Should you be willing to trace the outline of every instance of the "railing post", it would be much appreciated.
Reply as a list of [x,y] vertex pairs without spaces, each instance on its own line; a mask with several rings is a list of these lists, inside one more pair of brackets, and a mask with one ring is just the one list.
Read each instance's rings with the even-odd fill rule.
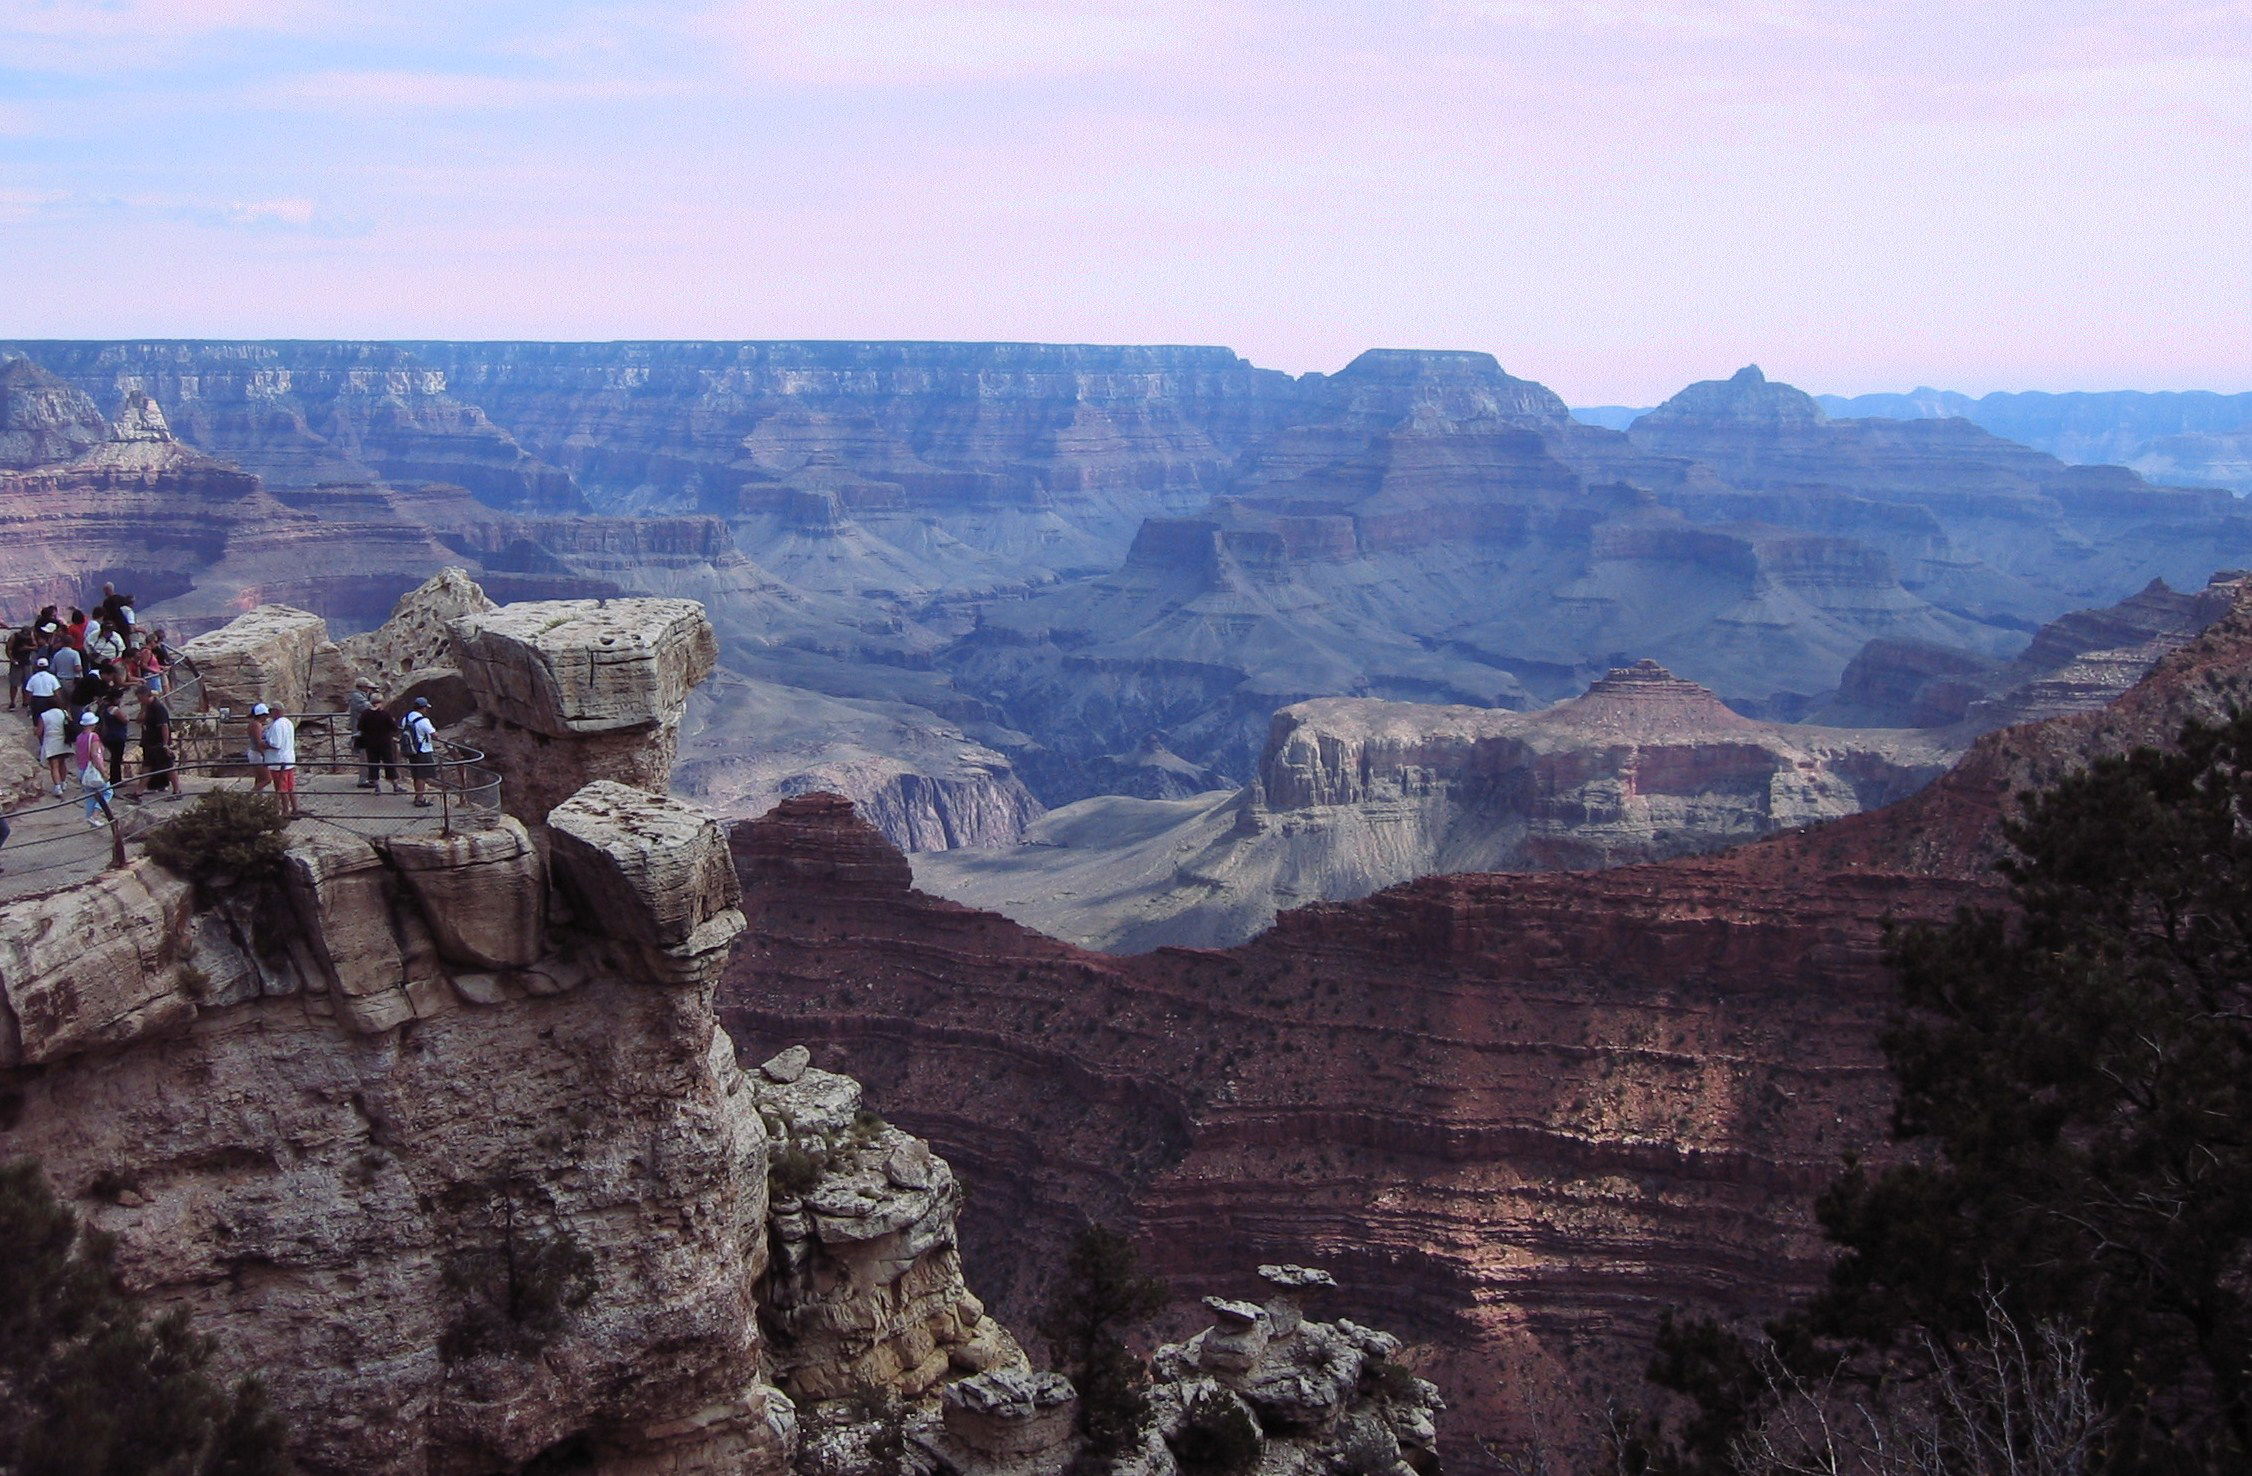
[[109,792],[106,788],[96,792],[96,800],[107,821],[112,854],[111,869],[123,869],[128,863],[124,840],[117,819],[109,804]]

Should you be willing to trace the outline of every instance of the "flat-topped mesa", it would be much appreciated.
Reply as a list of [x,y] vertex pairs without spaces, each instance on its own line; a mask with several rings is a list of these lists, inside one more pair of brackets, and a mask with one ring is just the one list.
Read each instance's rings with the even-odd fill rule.
[[632,599],[529,602],[463,615],[448,627],[478,714],[460,729],[464,741],[486,752],[503,776],[502,802],[510,812],[535,823],[590,781],[607,780],[659,794],[668,788],[677,752],[678,727],[690,691],[710,675],[716,660],[717,638],[701,604],[684,599]]

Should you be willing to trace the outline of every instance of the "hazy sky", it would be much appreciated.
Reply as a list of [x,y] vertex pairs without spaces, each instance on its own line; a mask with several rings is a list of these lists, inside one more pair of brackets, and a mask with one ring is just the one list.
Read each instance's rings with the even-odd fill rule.
[[884,337],[1222,343],[1273,367],[1334,369],[1364,346],[1479,347],[1580,403],[1649,401],[1750,360],[1806,388],[2252,388],[2252,0],[1151,0],[574,3],[570,0],[0,0],[0,336]]

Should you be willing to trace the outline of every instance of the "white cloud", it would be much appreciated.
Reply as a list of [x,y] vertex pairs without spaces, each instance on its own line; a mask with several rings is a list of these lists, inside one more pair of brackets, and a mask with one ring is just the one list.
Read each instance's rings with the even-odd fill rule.
[[1439,14],[1459,22],[1486,23],[1545,31],[1609,33],[1640,32],[1664,37],[1721,40],[1776,33],[1816,36],[1841,34],[1831,10],[1807,0],[1440,0]]
[[245,98],[254,104],[452,110],[510,110],[549,105],[647,98],[676,90],[666,81],[599,77],[531,77],[407,70],[333,70],[299,74],[250,90]]
[[1115,69],[1194,49],[1224,27],[1224,6],[1175,0],[1004,3],[918,3],[908,0],[739,0],[707,12],[700,28],[729,46],[741,67],[775,80],[816,85],[925,85],[1049,78]]
[[283,228],[308,229],[313,226],[317,214],[315,202],[303,196],[252,201],[233,201],[223,206],[218,213],[228,224],[249,228]]

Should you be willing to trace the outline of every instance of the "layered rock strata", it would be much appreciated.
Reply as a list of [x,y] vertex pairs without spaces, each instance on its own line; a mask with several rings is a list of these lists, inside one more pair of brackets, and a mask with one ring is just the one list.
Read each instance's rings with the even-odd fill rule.
[[1276,713],[1255,785],[1239,792],[1159,806],[1098,798],[1051,813],[1015,848],[918,856],[917,877],[926,888],[1090,946],[1132,953],[1167,944],[1237,944],[1266,927],[1280,910],[1309,902],[1349,900],[1430,873],[1613,866],[1705,851],[1892,802],[1932,779],[1961,750],[1942,736],[1762,723],[1728,710],[1710,691],[1646,660],[1597,680],[1583,696],[1535,713],[1336,698],[1297,704]]
[[[715,634],[700,605],[680,600],[626,599],[526,603],[458,617],[448,625],[466,680],[479,699],[479,714],[461,729],[462,736],[515,778],[503,796],[512,813],[538,820],[591,777],[660,793],[670,785],[680,719],[689,691],[711,674],[716,657]],[[572,765],[560,768],[547,757],[561,745],[573,755]]]
[[1892,1089],[1876,1044],[1894,998],[1883,958],[1886,927],[1999,895],[1990,868],[2014,794],[2252,700],[2252,607],[2233,610],[2110,707],[1989,734],[1948,774],[1902,803],[1714,855],[1600,872],[1428,877],[1360,901],[1296,909],[1244,946],[1106,958],[909,888],[899,860],[839,802],[807,797],[731,834],[751,925],[721,995],[729,1029],[752,1039],[779,1029],[834,1042],[821,1063],[867,1081],[903,1128],[929,1136],[969,1185],[963,1245],[1003,1318],[1037,1304],[1044,1268],[1082,1215],[1131,1225],[1181,1293],[1228,1293],[1211,1268],[1306,1258],[1338,1271],[1340,1312],[1395,1328],[1474,1434],[1569,1440],[1581,1389],[1638,1379],[1661,1309],[1756,1319],[1816,1282],[1828,1261],[1810,1207],[1845,1152],[1884,1152]]

